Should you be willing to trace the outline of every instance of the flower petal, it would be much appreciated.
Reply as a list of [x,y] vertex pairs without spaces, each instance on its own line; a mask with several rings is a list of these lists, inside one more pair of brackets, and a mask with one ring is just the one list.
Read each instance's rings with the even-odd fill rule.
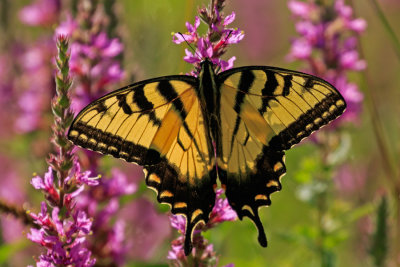
[[226,26],[233,22],[235,19],[235,12],[232,12],[230,15],[226,16],[224,20],[223,25]]

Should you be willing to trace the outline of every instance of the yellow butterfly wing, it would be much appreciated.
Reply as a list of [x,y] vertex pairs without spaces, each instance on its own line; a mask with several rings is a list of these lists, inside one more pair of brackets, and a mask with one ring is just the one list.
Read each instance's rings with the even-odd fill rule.
[[216,184],[215,160],[212,146],[208,140],[202,111],[196,93],[198,82],[197,78],[186,76],[168,76],[141,82],[115,91],[93,102],[78,114],[69,131],[68,138],[79,146],[137,163],[144,166],[146,175],[146,184],[157,192],[158,202],[170,204],[172,213],[185,215],[187,220],[185,249],[191,249],[191,235],[196,225],[200,222],[207,222],[215,200],[214,188]]
[[281,189],[280,178],[285,174],[286,170],[284,163],[284,151],[308,136],[313,132],[342,114],[346,106],[345,101],[333,86],[321,79],[311,75],[277,68],[253,66],[233,69],[222,73],[218,76],[221,94],[221,105],[220,110],[222,134],[222,155],[218,158],[219,175],[221,182],[226,188],[226,194],[230,204],[241,220],[243,216],[249,217],[255,224],[259,232],[258,240],[262,246],[266,246],[267,242],[262,224],[258,214],[258,207],[271,204],[270,194]]

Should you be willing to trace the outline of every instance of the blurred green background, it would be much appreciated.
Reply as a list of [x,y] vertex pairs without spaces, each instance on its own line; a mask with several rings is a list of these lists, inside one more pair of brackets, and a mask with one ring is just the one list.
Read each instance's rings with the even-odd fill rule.
[[[367,62],[369,68],[363,73],[352,74],[349,79],[357,84],[365,96],[362,118],[359,125],[348,125],[344,131],[349,143],[349,150],[345,159],[355,172],[364,176],[365,182],[349,194],[341,193],[332,181],[329,191],[326,210],[327,226],[330,230],[323,242],[333,259],[334,266],[374,266],[370,251],[376,226],[378,207],[383,196],[388,196],[386,233],[389,237],[388,265],[395,266],[394,257],[400,257],[399,251],[393,251],[396,232],[396,214],[400,212],[392,193],[393,184],[388,183],[387,175],[394,174],[399,186],[400,116],[400,60],[372,2],[363,0],[346,1],[354,7],[355,17],[364,18],[368,24],[366,32],[360,36],[362,56]],[[321,266],[321,253],[316,246],[318,231],[318,211],[313,204],[299,198],[304,182],[312,180],[313,174],[321,171],[316,147],[309,142],[289,150],[286,157],[287,173],[282,182],[284,188],[281,192],[273,194],[271,206],[260,211],[269,242],[268,248],[261,248],[257,241],[257,231],[249,220],[223,223],[205,234],[219,256],[219,267],[232,262],[237,266]],[[125,0],[117,2],[118,32],[125,46],[123,63],[129,77],[115,88],[132,82],[154,77],[189,72],[192,66],[182,60],[186,46],[172,43],[171,32],[186,32],[185,21],[193,23],[197,8],[208,1],[180,0]],[[248,0],[244,1],[227,1],[225,14],[235,11],[236,19],[232,26],[241,28],[246,34],[242,42],[229,48],[226,57],[236,56],[235,66],[254,65],[268,65],[298,70],[305,66],[299,62],[288,62],[285,58],[289,51],[291,38],[297,36],[292,18],[285,1]],[[25,177],[27,191],[31,191],[32,199],[39,202],[41,198],[29,188],[29,179],[33,172],[43,173],[45,169],[45,154],[42,158],[31,155],[37,136],[48,136],[50,133],[35,133],[1,140],[1,154],[11,153],[11,157],[21,162],[19,173]],[[19,9],[31,1],[8,1],[7,10],[2,9],[1,14],[8,17],[8,31],[0,32],[1,44],[10,38],[26,43],[31,42],[46,32],[51,34],[53,29],[29,28],[18,21],[17,14]],[[381,0],[380,4],[396,35],[400,37],[400,2],[396,0]],[[149,263],[132,263],[127,266],[164,266],[169,245],[168,241]],[[395,167],[395,173],[387,172],[387,160],[380,149],[379,142],[387,145],[387,154]],[[373,123],[381,124],[382,136],[377,137]],[[156,204],[156,196],[148,189],[145,193]],[[375,106],[378,119],[372,116]],[[113,160],[112,164],[125,164]],[[0,252],[4,254],[6,246]],[[111,163],[106,159],[106,166]]]

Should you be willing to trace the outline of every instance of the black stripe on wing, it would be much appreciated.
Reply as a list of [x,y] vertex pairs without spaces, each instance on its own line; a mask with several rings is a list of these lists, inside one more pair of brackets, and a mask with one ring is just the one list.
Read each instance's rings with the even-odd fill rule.
[[154,125],[158,125],[159,126],[161,125],[161,121],[155,114],[154,107],[155,109],[154,104],[147,99],[144,93],[144,84],[139,86],[135,89],[133,96],[133,102],[143,111],[142,113],[148,115],[150,120],[152,121]]
[[248,91],[253,83],[255,77],[251,71],[246,71],[246,70],[242,72],[242,73],[238,87],[239,91],[238,89],[235,99],[235,103],[234,110],[237,114],[236,113],[236,118],[235,127],[232,134],[231,141],[231,147],[233,147],[233,143],[239,129],[241,118],[239,115],[241,112],[241,107],[245,98],[245,94],[249,92]]
[[[105,154],[109,154],[117,158],[121,158],[129,162],[134,162],[142,166],[156,164],[160,161],[160,153],[157,151],[123,139],[121,137],[110,134],[78,121],[74,125],[74,130],[78,132],[78,135],[73,137],[69,135],[69,139],[75,144],[82,147]],[[97,140],[96,142],[91,142],[90,139]],[[87,138],[87,136],[91,136],[91,138]],[[106,145],[99,145],[100,144],[108,144]]]

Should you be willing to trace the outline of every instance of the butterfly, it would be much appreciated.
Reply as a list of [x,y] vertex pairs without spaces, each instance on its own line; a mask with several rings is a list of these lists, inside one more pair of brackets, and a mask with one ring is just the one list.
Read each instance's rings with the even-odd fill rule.
[[345,100],[331,84],[315,76],[291,70],[265,66],[249,66],[230,69],[216,74],[211,60],[205,59],[201,64],[201,70],[198,77],[179,75],[160,77],[135,83],[110,93],[92,102],[77,115],[70,128],[68,138],[76,145],[144,166],[147,187],[156,190],[158,202],[170,204],[172,214],[183,214],[186,218],[186,225],[184,249],[187,256],[192,249],[192,234],[198,223],[207,223],[215,202],[217,178],[221,183],[229,203],[241,220],[245,216],[251,219],[258,230],[258,240],[261,246],[267,246],[267,239],[259,215],[259,207],[271,205],[270,194],[281,189],[280,179],[285,173],[284,152],[321,127],[341,115],[346,107]]

